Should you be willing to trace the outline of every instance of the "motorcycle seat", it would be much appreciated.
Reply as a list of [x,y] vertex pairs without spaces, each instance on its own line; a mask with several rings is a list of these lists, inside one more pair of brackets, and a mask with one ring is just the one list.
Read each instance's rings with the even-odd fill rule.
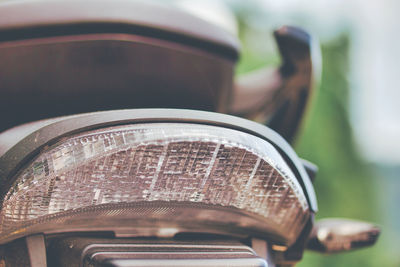
[[186,108],[224,112],[232,86],[234,64],[238,57],[239,46],[236,37],[215,25],[175,8],[158,4],[121,0],[91,0],[87,1],[67,0],[52,1],[46,0],[26,1],[5,1],[0,3],[0,132],[23,123],[54,117],[95,111],[132,108]]
[[146,1],[108,0],[88,0],[84,1],[72,0],[61,0],[57,1],[47,0],[24,0],[22,1],[6,1],[0,4],[0,38],[1,42],[19,39],[26,39],[37,37],[72,34],[118,32],[124,33],[129,32],[150,36],[185,44],[189,44],[208,51],[221,52],[225,57],[234,58],[238,56],[238,43],[235,37],[217,26],[171,6],[145,2]]

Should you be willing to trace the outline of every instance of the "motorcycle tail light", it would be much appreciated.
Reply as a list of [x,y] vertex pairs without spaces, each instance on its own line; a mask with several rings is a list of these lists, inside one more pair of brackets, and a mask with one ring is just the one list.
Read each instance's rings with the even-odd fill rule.
[[148,123],[117,126],[89,131],[66,137],[45,148],[17,174],[11,187],[3,194],[0,215],[0,243],[33,233],[53,233],[69,231],[113,231],[122,235],[166,235],[184,231],[253,234],[263,237],[269,236],[284,244],[291,244],[296,240],[310,215],[309,209],[304,193],[295,176],[275,148],[265,140],[240,131],[214,126],[180,123]]

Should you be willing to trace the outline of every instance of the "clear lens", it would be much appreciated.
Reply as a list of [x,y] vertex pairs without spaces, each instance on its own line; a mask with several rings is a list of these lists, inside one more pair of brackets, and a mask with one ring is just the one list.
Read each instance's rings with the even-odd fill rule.
[[[46,224],[47,229],[57,228],[54,222],[66,224],[67,218],[76,217],[81,213],[95,212],[106,221],[122,217],[131,219],[130,225],[134,225],[133,219],[140,217],[141,221],[146,219],[143,214],[134,209],[123,211],[128,205],[140,203],[140,210],[156,205],[167,207],[163,212],[157,211],[157,215],[146,215],[149,219],[174,221],[175,225],[190,219],[178,215],[167,208],[169,204],[184,203],[185,207],[194,207],[198,204],[219,208],[224,207],[240,211],[258,218],[270,229],[292,239],[299,234],[308,216],[308,205],[302,190],[293,174],[276,150],[266,141],[254,136],[234,130],[212,126],[185,124],[152,123],[120,126],[82,133],[59,142],[42,153],[20,172],[13,185],[3,197],[2,208],[0,214],[0,242],[22,233],[26,234],[39,229],[37,225]],[[232,218],[225,218],[226,222],[240,226],[246,226],[245,219],[232,222]],[[105,221],[93,221],[88,224],[87,219],[85,223],[88,227],[103,225]],[[224,222],[224,218],[211,218],[207,216],[208,225],[214,221]],[[106,225],[116,227],[120,224],[114,222]]]

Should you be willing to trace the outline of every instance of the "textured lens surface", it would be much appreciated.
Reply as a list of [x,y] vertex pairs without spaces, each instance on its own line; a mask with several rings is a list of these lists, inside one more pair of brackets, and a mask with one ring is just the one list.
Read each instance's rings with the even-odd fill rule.
[[120,126],[83,133],[59,142],[33,160],[18,176],[14,184],[3,198],[2,209],[0,215],[0,235],[6,235],[37,222],[38,218],[43,221],[55,214],[103,204],[164,201],[193,202],[236,208],[258,215],[279,226],[285,231],[299,232],[308,214],[308,206],[302,190],[293,174],[276,150],[266,141],[248,134],[233,130],[212,126],[189,124],[165,124],[157,123]]

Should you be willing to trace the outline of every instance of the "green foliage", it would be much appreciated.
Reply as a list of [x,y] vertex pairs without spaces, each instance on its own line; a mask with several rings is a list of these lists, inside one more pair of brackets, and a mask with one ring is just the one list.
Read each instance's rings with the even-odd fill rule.
[[317,193],[320,198],[319,202],[320,208],[319,217],[334,216],[342,216],[368,220],[374,220],[374,205],[375,201],[373,188],[374,176],[368,165],[360,158],[355,149],[352,131],[349,121],[347,108],[348,104],[348,84],[347,80],[348,70],[348,51],[349,43],[347,35],[322,46],[323,62],[323,69],[322,82],[319,90],[316,94],[315,101],[307,120],[302,134],[299,138],[296,148],[299,155],[313,162],[319,166],[319,173],[315,184]]
[[[349,72],[348,55],[350,40],[349,35],[344,35],[322,45],[323,70],[320,88],[316,92],[310,109],[295,147],[298,154],[302,157],[318,165],[319,169],[315,184],[319,207],[316,219],[327,217],[343,217],[382,223],[378,203],[376,186],[378,181],[373,167],[368,165],[357,153],[349,120],[348,107],[349,88],[348,77]],[[328,256],[306,251],[304,258],[298,266],[388,266],[397,266],[390,258],[384,244],[385,240],[381,237],[377,244],[373,247],[352,252]],[[276,62],[276,55],[272,56],[273,60],[262,59],[266,56],[258,56],[253,51],[249,51],[244,39],[242,58],[236,73],[244,73],[255,68]]]
[[[347,109],[349,89],[347,78],[348,74],[348,61],[349,39],[346,34],[322,46],[323,64],[323,72],[321,85],[316,95],[312,109],[304,126],[304,130],[298,141],[296,148],[299,155],[318,165],[319,171],[315,184],[320,210],[317,215],[317,219],[325,217],[344,217],[376,222],[377,218],[376,194],[374,190],[375,177],[372,168],[365,163],[356,152]],[[299,266],[378,266],[379,254],[371,254],[371,250],[377,252],[376,247],[349,253],[327,256],[307,252],[304,259]]]

